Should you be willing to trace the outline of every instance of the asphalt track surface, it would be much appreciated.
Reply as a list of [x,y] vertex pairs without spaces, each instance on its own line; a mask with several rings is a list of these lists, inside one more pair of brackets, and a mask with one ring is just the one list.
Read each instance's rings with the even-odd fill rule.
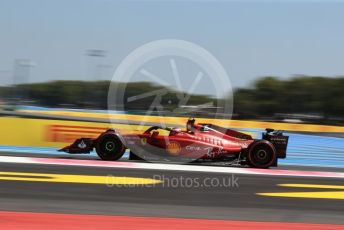
[[[319,198],[276,197],[257,195],[261,193],[308,192],[338,191],[343,193],[343,188],[338,189],[328,188],[306,188],[284,187],[279,184],[320,185],[344,186],[344,180],[337,178],[305,177],[258,175],[233,174],[155,170],[150,170],[123,168],[110,168],[56,165],[4,163],[0,163],[1,172],[52,174],[64,174],[102,176],[151,178],[160,179],[162,183],[150,185],[115,185],[107,182],[102,184],[47,182],[4,180],[0,179],[0,210],[7,211],[43,213],[83,214],[114,216],[128,216],[182,218],[210,219],[219,220],[262,221],[333,224],[344,224],[344,198]],[[317,170],[344,172],[340,169],[334,169],[330,170],[322,168]],[[315,170],[314,168],[302,168],[302,170]],[[3,153],[0,155],[14,155],[9,153]],[[211,178],[216,185],[211,184]],[[295,166],[288,168],[294,170]],[[53,157],[40,155],[44,157]]]

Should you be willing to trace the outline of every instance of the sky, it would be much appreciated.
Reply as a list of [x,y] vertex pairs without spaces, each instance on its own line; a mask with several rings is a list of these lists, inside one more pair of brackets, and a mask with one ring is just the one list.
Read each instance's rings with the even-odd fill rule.
[[[30,59],[35,65],[30,68],[29,82],[40,82],[61,79],[92,80],[97,70],[99,79],[110,79],[121,61],[131,52],[138,47],[152,41],[162,39],[180,39],[194,43],[204,48],[217,58],[227,72],[233,88],[250,86],[259,77],[269,75],[285,78],[300,74],[309,75],[322,75],[332,77],[344,74],[344,2],[316,1],[241,1],[131,1],[96,0],[0,0],[0,85],[13,84],[14,59]],[[85,55],[89,49],[105,50],[105,57],[96,58]],[[200,91],[206,92],[208,85],[200,85]],[[161,69],[157,72],[162,72],[166,69]]]

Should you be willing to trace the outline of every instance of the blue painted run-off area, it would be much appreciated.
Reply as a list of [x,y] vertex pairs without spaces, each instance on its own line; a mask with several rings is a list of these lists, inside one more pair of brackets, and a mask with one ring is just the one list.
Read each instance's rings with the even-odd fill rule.
[[344,138],[328,137],[311,135],[293,134],[286,134],[290,136],[289,141],[287,156],[286,160],[281,161],[281,163],[291,165],[299,165],[316,166],[331,167],[344,168]]
[[[344,168],[344,138],[328,137],[310,135],[286,133],[290,138],[287,153],[287,159],[283,159],[279,161],[279,164],[288,165],[311,166],[328,167]],[[69,154],[57,152],[55,148],[33,147],[0,146],[0,151],[3,152],[25,153],[46,154],[53,154],[61,156]],[[251,129],[246,131],[253,132],[256,138],[261,135],[261,131]],[[91,156],[96,158],[96,153],[92,151]],[[128,152],[123,157],[128,158]]]

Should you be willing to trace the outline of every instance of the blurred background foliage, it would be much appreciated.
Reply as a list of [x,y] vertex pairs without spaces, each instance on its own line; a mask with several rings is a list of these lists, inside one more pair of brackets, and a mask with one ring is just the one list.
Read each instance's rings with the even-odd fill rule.
[[342,119],[344,116],[344,77],[333,78],[329,78],[317,76],[298,76],[288,80],[281,80],[275,77],[265,77],[255,82],[251,89],[240,89],[236,90],[234,98],[234,108],[235,112],[246,118],[253,118],[257,116],[264,117],[268,117],[275,116],[279,114],[310,115],[310,117],[321,117],[324,119]]
[[[344,77],[331,78],[318,76],[297,76],[285,80],[275,77],[268,76],[259,79],[248,88],[239,88],[234,91],[234,118],[241,119],[280,120],[287,118],[307,120],[313,123],[343,123],[344,115]],[[3,87],[0,88],[0,96],[3,104],[34,105],[58,108],[107,109],[107,99],[110,81],[98,81],[94,82],[84,81],[51,81],[53,82],[25,84]],[[163,89],[165,87],[148,82],[134,82],[130,83],[115,83],[120,88],[125,88],[125,97],[123,101],[127,101],[128,98],[149,92]],[[161,104],[166,111],[172,111],[179,107],[177,94],[187,95],[170,88],[165,88],[167,92],[162,98]],[[150,96],[143,99],[125,103],[123,108],[127,111],[143,111],[148,109],[156,96]],[[212,102],[214,108],[219,106],[219,101],[226,101],[223,99],[216,99],[206,95],[190,95],[187,105],[196,107],[203,104]],[[208,108],[204,108],[204,115],[213,112]]]

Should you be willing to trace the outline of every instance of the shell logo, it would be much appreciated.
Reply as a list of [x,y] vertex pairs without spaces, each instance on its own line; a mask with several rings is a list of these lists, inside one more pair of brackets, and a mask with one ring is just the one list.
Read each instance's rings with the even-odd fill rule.
[[179,143],[177,142],[170,142],[166,147],[167,150],[170,154],[175,156],[179,154],[181,150],[181,147]]
[[146,138],[142,138],[141,140],[141,144],[144,145],[146,145],[147,141],[147,139]]

